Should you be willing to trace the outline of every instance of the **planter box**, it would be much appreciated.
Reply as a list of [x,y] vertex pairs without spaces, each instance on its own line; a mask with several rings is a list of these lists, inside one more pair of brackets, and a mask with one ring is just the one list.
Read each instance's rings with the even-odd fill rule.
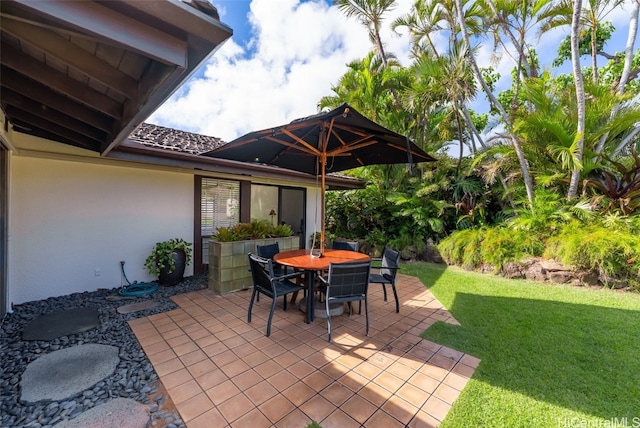
[[222,294],[252,287],[252,283],[251,274],[249,270],[248,253],[256,253],[256,246],[271,244],[278,241],[280,251],[282,251],[299,248],[299,236],[293,236],[284,238],[272,238],[232,242],[220,242],[212,239],[209,243],[209,270],[208,281],[209,289],[213,290],[216,294]]

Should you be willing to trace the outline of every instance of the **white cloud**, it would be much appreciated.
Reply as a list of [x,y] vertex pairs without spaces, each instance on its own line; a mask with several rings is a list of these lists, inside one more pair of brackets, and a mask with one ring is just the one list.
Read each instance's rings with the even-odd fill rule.
[[[236,1],[224,0],[224,6],[218,7],[222,22],[245,22],[251,35],[246,45],[239,45],[233,40],[227,41],[205,66],[203,71],[185,85],[150,118],[150,122],[183,130],[215,136],[229,141],[246,133],[282,124],[315,113],[317,103],[322,96],[331,95],[331,88],[346,71],[346,64],[357,58],[363,58],[372,48],[366,29],[354,19],[347,19],[337,7],[331,6],[324,0],[277,0],[251,0],[248,17],[233,16]],[[399,35],[390,30],[390,24],[397,17],[410,11],[414,0],[396,0],[396,8],[387,16],[383,26],[382,35],[386,50],[395,54],[403,65],[408,65],[410,44],[405,31]],[[608,51],[623,51],[628,25],[629,3],[634,0],[627,0],[624,8],[617,9],[606,17],[616,25],[616,39],[607,46]],[[566,30],[558,30],[543,37],[537,47],[543,64],[550,64],[560,40],[566,34]],[[502,76],[499,86],[502,90],[508,85],[513,62],[504,54],[496,67]],[[491,40],[483,40],[484,45],[478,56],[483,66],[487,66],[491,57]],[[485,97],[479,94],[472,108],[482,111],[487,111]],[[235,27],[236,33],[245,30]]]
[[[150,118],[150,122],[183,130],[216,136],[228,141],[249,132],[286,123],[294,119],[314,114],[321,97],[332,94],[331,88],[346,71],[346,64],[357,58],[363,58],[372,47],[365,28],[353,19],[348,20],[338,8],[320,0],[301,2],[297,0],[252,0],[248,17],[252,36],[247,46],[240,46],[231,39],[218,50],[206,65],[203,73],[192,79]],[[402,63],[407,63],[409,47],[408,39],[395,34],[385,25],[383,36],[388,50],[396,54]],[[398,6],[385,21],[387,25],[397,16],[408,12],[413,0],[398,0]],[[234,4],[229,1],[224,8],[220,8],[222,23]]]

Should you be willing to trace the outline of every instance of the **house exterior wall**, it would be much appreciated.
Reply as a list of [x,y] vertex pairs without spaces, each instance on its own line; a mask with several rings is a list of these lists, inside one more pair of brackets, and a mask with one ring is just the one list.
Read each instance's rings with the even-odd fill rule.
[[[193,174],[95,163],[87,163],[36,157],[12,156],[10,176],[9,277],[9,301],[15,304],[78,292],[118,287],[125,282],[121,275],[120,260],[125,261],[125,272],[130,281],[147,281],[152,279],[144,267],[144,261],[157,241],[180,237],[190,242],[193,240]],[[184,276],[192,275],[192,266],[188,266]]]

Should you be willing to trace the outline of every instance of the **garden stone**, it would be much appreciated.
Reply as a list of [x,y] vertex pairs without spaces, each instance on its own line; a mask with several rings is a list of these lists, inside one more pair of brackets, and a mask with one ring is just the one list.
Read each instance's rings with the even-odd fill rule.
[[[118,348],[110,345],[86,344],[52,352],[37,359],[28,365],[22,377],[21,387],[22,393],[21,398],[28,402],[36,402],[42,400],[59,400],[69,398],[98,382],[113,372],[120,360],[118,356]],[[92,391],[86,391],[83,395],[87,396]]]
[[573,278],[573,276],[572,272],[566,271],[552,271],[547,274],[548,279],[553,282],[560,283],[566,283],[570,282]]
[[543,268],[540,263],[535,263],[528,267],[528,268],[525,272],[525,278],[529,280],[538,281],[542,281],[546,280],[546,276]]

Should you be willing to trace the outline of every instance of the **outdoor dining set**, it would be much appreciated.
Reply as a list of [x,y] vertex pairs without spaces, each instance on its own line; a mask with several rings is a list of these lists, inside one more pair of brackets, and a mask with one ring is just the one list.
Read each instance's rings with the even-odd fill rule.
[[262,295],[272,299],[266,329],[266,336],[270,335],[272,322],[278,298],[283,296],[283,309],[287,310],[287,296],[292,295],[291,302],[293,305],[300,290],[304,295],[299,307],[305,314],[305,323],[311,323],[316,313],[315,303],[323,303],[328,329],[328,339],[331,343],[331,316],[343,313],[346,303],[351,317],[352,311],[352,302],[358,302],[360,314],[364,302],[367,337],[369,333],[369,317],[367,301],[368,284],[373,283],[382,284],[384,300],[387,301],[386,284],[391,286],[395,300],[395,310],[399,313],[399,301],[396,286],[396,274],[399,268],[399,253],[386,246],[381,257],[372,259],[369,255],[359,252],[358,242],[334,241],[331,249],[326,249],[320,254],[308,249],[290,250],[280,252],[278,242],[257,247],[256,254],[248,254],[253,283],[253,289],[248,310],[248,322],[251,322],[254,303]]

